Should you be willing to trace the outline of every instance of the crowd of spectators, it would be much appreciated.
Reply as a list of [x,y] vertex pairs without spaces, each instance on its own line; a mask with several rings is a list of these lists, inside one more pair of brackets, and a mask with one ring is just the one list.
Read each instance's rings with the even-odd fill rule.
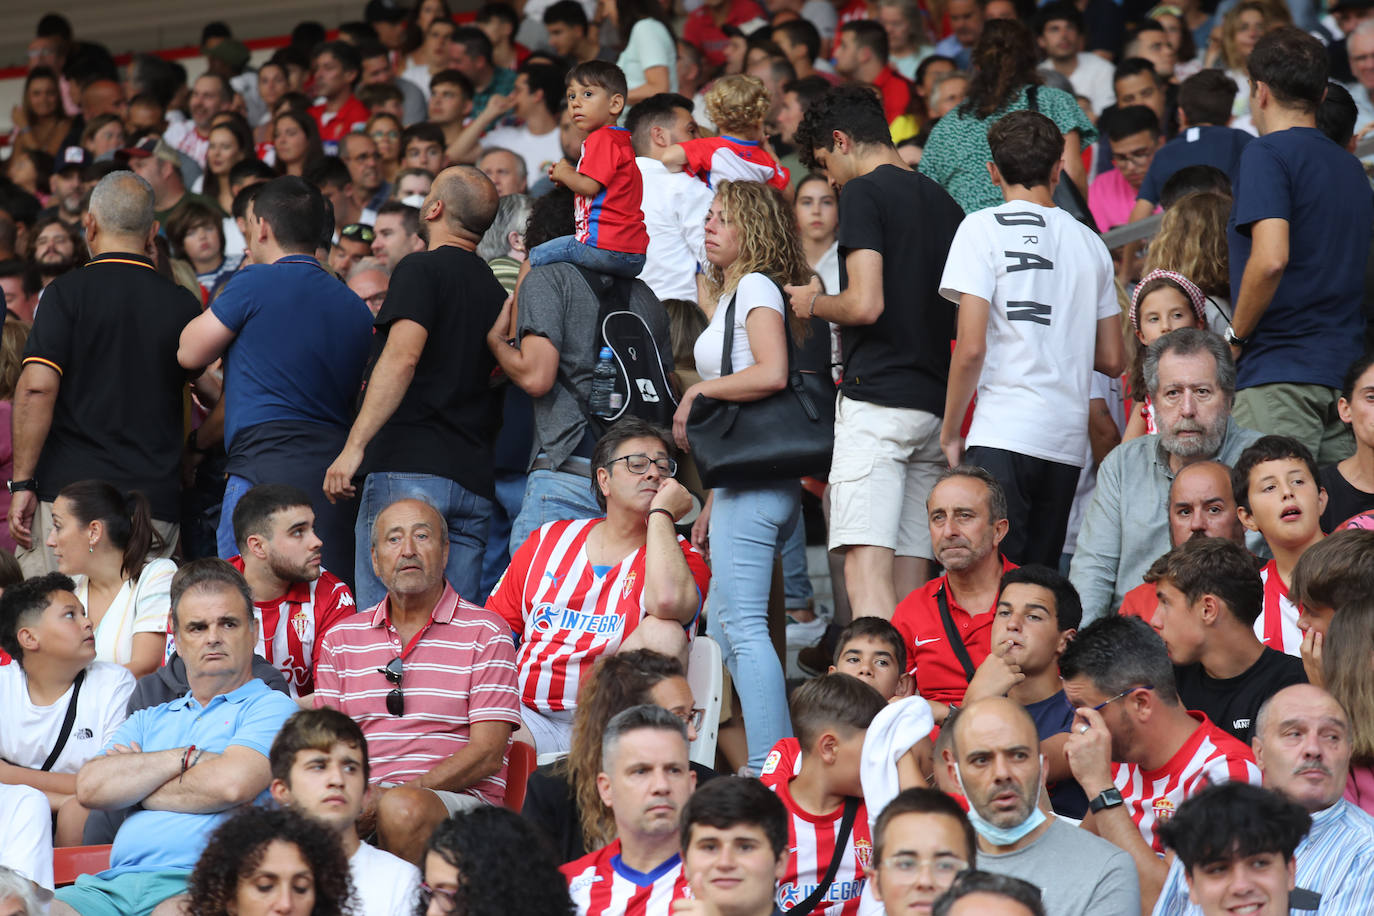
[[[205,25],[194,64],[148,48],[119,58],[54,12],[38,21],[0,177],[0,473],[6,481],[0,574],[0,916],[496,913],[607,916],[929,913],[1088,916],[1374,913],[1374,278],[1374,149],[1374,6],[1366,0],[1199,0],[1153,6],[1133,0],[529,0],[458,11],[445,0],[368,0],[355,21],[298,24],[286,42],[254,52],[221,21]],[[54,848],[107,845],[109,863],[54,891]]]

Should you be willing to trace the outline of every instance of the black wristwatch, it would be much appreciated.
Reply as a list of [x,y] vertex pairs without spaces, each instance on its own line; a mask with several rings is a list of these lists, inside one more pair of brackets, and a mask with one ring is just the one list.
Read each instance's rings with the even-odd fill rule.
[[12,494],[18,491],[28,491],[37,492],[38,487],[35,479],[30,478],[23,480],[9,480],[6,484],[7,490]]
[[1225,329],[1223,336],[1226,343],[1232,346],[1243,348],[1248,342],[1248,338],[1242,338],[1235,333],[1233,327],[1229,326]]
[[1125,803],[1120,791],[1115,786],[1104,791],[1090,801],[1089,809],[1093,814],[1105,809],[1119,807]]

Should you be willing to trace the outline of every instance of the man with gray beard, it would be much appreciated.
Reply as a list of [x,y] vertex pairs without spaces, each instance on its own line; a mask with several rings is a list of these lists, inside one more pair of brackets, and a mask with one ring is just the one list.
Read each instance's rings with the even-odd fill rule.
[[[1261,434],[1238,426],[1230,417],[1235,393],[1236,370],[1228,348],[1219,336],[1200,329],[1179,329],[1158,339],[1147,351],[1144,367],[1145,384],[1154,409],[1158,434],[1138,438],[1115,448],[1099,467],[1097,487],[1082,526],[1069,574],[1083,601],[1083,625],[1118,608],[1126,592],[1139,585],[1153,560],[1170,550],[1168,496],[1173,478],[1181,468],[1199,461],[1214,460],[1229,465]],[[1253,552],[1263,549],[1259,541],[1249,544]]]

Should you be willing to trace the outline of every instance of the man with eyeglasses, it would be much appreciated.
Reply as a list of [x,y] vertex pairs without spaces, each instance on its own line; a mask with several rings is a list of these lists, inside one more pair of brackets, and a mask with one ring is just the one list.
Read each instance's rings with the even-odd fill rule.
[[1104,114],[1099,125],[1106,134],[1114,168],[1096,176],[1089,189],[1088,204],[1100,231],[1106,231],[1129,221],[1140,189],[1155,154],[1164,143],[1159,121],[1154,111],[1143,105],[1116,106]]
[[336,708],[357,722],[368,742],[373,788],[364,805],[359,830],[361,836],[375,831],[380,847],[419,866],[433,828],[455,812],[503,802],[506,784],[506,755],[512,732],[520,723],[514,647],[508,627],[497,615],[461,599],[444,574],[449,553],[449,524],[437,508],[422,499],[401,498],[382,509],[371,532],[371,564],[386,590],[380,603],[332,627],[322,639],[316,665],[314,706]]
[[1047,911],[1060,916],[1136,916],[1140,911],[1139,883],[1130,856],[1109,842],[1047,815],[1038,804],[1045,766],[1034,721],[1019,703],[1000,696],[969,703],[955,719],[953,742],[945,751],[943,764],[962,787],[970,805],[969,819],[978,835],[979,869],[1028,880],[1041,889]]
[[674,527],[692,506],[690,493],[672,477],[677,468],[670,440],[645,421],[630,417],[617,423],[597,444],[593,456],[595,494],[605,517],[548,522],[533,532],[515,553],[510,566],[494,588],[486,606],[504,619],[520,642],[518,661],[523,721],[540,753],[568,751],[579,687],[601,655],[646,648],[685,661],[688,639],[709,584],[709,571],[699,552]]
[[889,916],[900,914],[928,915],[934,902],[949,888],[959,874],[975,866],[978,855],[976,835],[963,810],[952,797],[937,789],[911,788],[901,792],[884,808],[873,826],[873,863],[868,870],[868,888]]
[[602,743],[601,770],[596,779],[601,801],[612,810],[617,836],[610,844],[562,866],[578,916],[669,916],[673,901],[684,897],[687,885],[680,849],[679,815],[694,790],[697,778],[689,763],[687,731],[679,717],[657,705],[639,705],[620,712],[607,724]]
[[1141,903],[1151,907],[1162,889],[1172,860],[1158,831],[1161,824],[1169,820],[1182,802],[1210,784],[1238,781],[1261,785],[1261,775],[1251,750],[1199,712],[1190,712],[1180,701],[1168,652],[1161,638],[1141,618],[1111,615],[1080,630],[1059,659],[1066,695],[1076,710],[1073,732],[1065,747],[1071,771],[1089,799],[1089,813],[1082,825],[1125,850],[1133,859],[1139,879]]

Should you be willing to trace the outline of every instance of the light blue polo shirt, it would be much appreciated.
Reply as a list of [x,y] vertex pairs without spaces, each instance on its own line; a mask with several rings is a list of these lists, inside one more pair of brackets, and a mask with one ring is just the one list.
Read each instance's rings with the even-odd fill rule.
[[[268,758],[271,744],[283,724],[300,707],[290,698],[255,678],[230,693],[216,696],[204,708],[189,694],[162,705],[138,710],[121,725],[106,747],[136,743],[146,752],[194,746],[222,754],[230,745],[248,748]],[[212,833],[232,812],[209,814],[138,810],[125,820],[115,837],[111,854],[111,868],[100,877],[111,877],[122,872],[162,870],[180,868],[193,869]],[[271,797],[265,788],[256,800],[259,804]]]

